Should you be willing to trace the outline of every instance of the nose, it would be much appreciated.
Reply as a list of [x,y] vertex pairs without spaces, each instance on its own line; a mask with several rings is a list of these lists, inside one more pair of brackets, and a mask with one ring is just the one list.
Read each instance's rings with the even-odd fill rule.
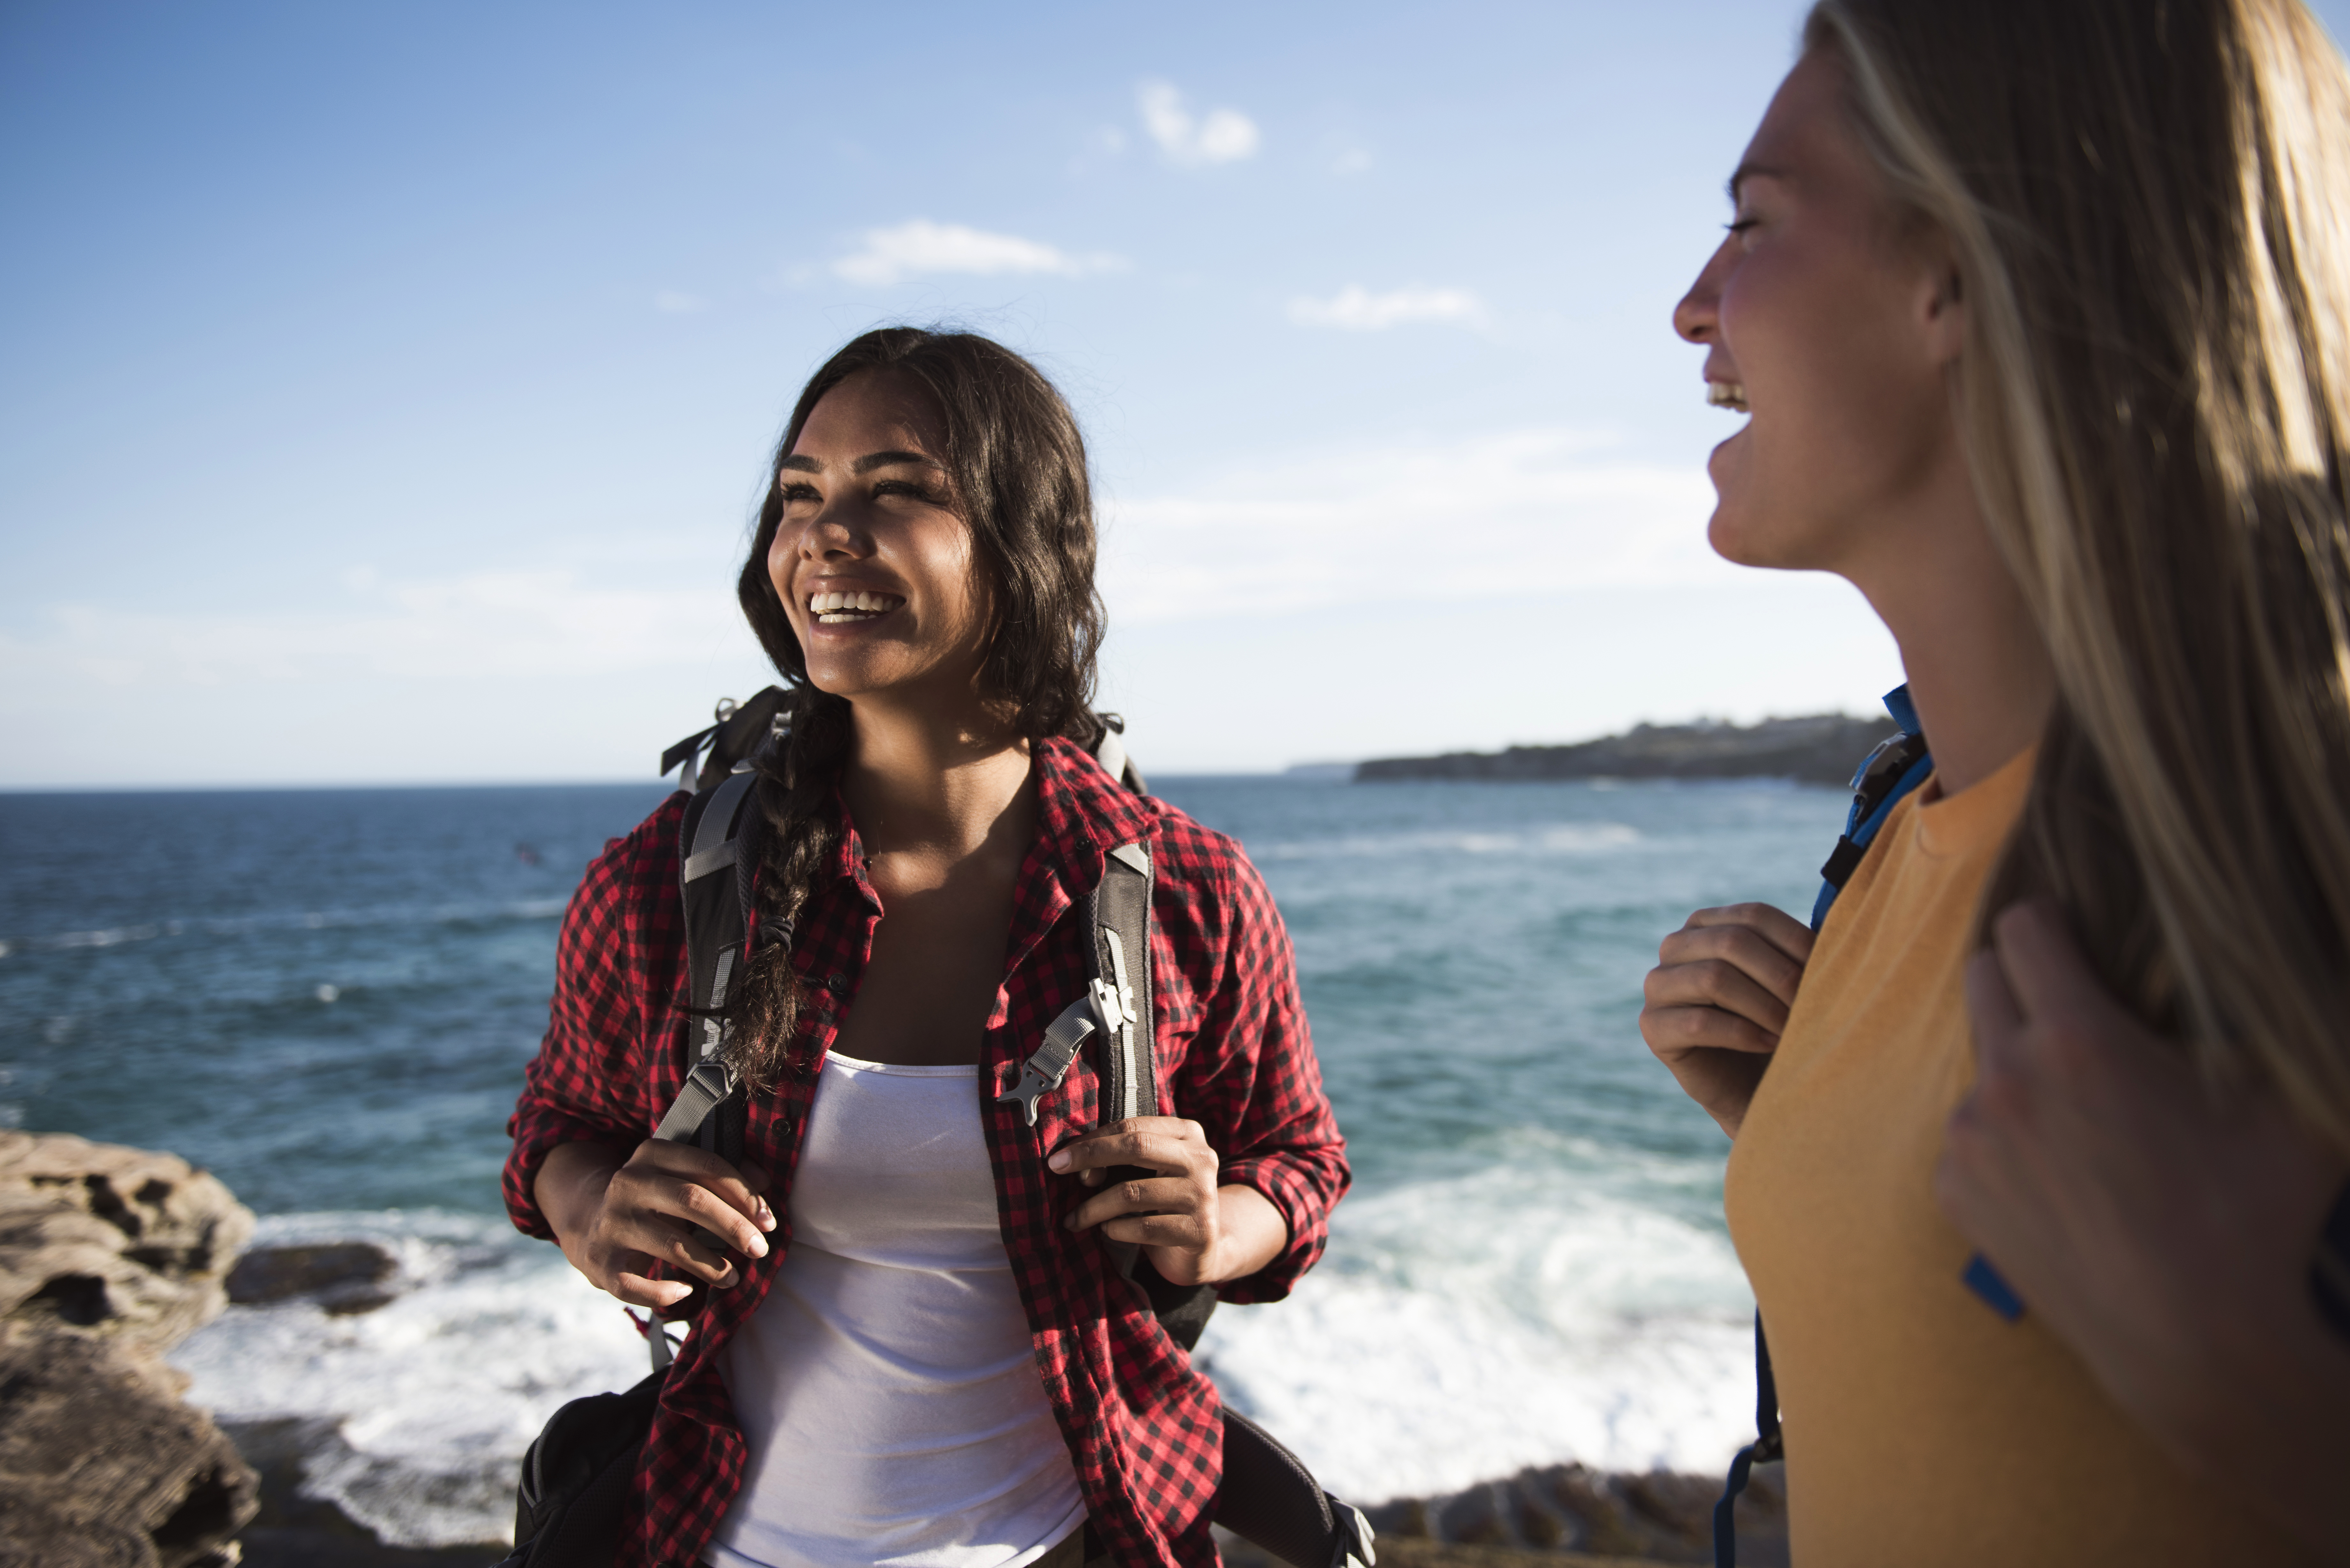
[[799,524],[786,521],[778,525],[767,553],[768,572],[779,595],[788,602],[795,597],[791,580],[799,565],[859,560],[872,554],[871,542],[851,507],[836,499]]
[[870,540],[863,525],[862,513],[852,496],[835,496],[802,526],[792,545],[796,554],[805,560],[860,559],[872,553]]
[[1678,335],[1692,344],[1711,344],[1718,334],[1721,276],[1731,244],[1726,242],[1710,259],[1672,313],[1673,327]]

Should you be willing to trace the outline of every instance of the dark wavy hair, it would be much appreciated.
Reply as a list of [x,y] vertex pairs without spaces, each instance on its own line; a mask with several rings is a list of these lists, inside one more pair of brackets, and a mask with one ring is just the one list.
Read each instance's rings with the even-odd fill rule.
[[1050,381],[1023,357],[977,334],[893,326],[864,333],[834,354],[806,384],[776,448],[751,547],[738,579],[738,597],[747,620],[785,681],[784,735],[757,755],[756,797],[763,818],[755,898],[756,950],[735,998],[727,1055],[755,1090],[770,1089],[789,1065],[804,1007],[803,985],[788,957],[792,933],[841,841],[836,787],[853,742],[850,704],[811,685],[803,649],[771,578],[766,560],[785,513],[777,480],[808,419],[824,395],[858,373],[890,370],[925,389],[941,413],[953,504],[972,533],[976,569],[988,574],[995,619],[981,676],[984,696],[1002,706],[1014,732],[1032,740],[1063,734],[1091,745],[1103,722],[1090,711],[1105,614],[1094,582],[1097,540],[1085,445],[1072,411]]

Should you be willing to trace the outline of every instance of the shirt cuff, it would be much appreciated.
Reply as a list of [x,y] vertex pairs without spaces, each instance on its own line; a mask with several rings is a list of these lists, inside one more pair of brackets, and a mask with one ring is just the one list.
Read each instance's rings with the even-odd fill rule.
[[546,1158],[555,1147],[566,1143],[583,1142],[632,1147],[643,1135],[546,1105],[528,1105],[518,1108],[507,1126],[514,1143],[503,1172],[503,1195],[509,1217],[519,1231],[536,1239],[557,1240],[536,1199],[534,1183]]

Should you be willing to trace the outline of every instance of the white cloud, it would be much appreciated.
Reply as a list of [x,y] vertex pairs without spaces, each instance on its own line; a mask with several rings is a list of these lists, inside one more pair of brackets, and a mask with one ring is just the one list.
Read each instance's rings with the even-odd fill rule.
[[0,639],[0,674],[23,695],[47,678],[99,686],[217,687],[361,677],[467,680],[590,676],[695,660],[741,619],[726,586],[671,589],[590,586],[570,571],[483,572],[436,579],[389,581],[362,567],[343,576],[348,597],[338,608],[277,613],[169,613],[85,603],[51,606],[47,636]]
[[892,227],[868,231],[863,236],[864,248],[834,263],[832,272],[851,283],[884,287],[920,275],[937,274],[1083,275],[1123,267],[1122,259],[1104,254],[1076,255],[1041,242],[916,218]]
[[[727,562],[710,558],[651,587],[569,571],[477,572],[425,579],[389,579],[361,568],[298,596],[298,607],[181,611],[98,601],[54,603],[0,629],[0,727],[16,743],[0,753],[0,781],[11,785],[142,784],[649,777],[660,748],[702,722],[719,693],[742,697],[774,679],[734,606]],[[148,717],[140,745],[123,748],[103,728],[129,702]]]
[[684,291],[663,289],[656,293],[653,299],[654,309],[662,314],[694,314],[707,309],[709,302],[704,298]]
[[1704,538],[1714,495],[1703,472],[1607,458],[1605,441],[1583,432],[1549,427],[1466,440],[1320,452],[1226,476],[1191,493],[1136,498],[1116,505],[1105,539],[1103,582],[1115,625],[1270,615],[1325,606],[1420,601],[1447,607],[1596,587],[1722,584],[1742,575],[1712,555]]
[[1359,331],[1378,331],[1406,324],[1440,323],[1473,326],[1484,321],[1484,307],[1475,294],[1463,289],[1409,287],[1376,294],[1359,286],[1349,286],[1326,300],[1301,296],[1290,302],[1289,317],[1297,324]]
[[1195,119],[1179,89],[1164,81],[1145,81],[1137,90],[1138,111],[1147,130],[1173,163],[1185,166],[1201,166],[1247,160],[1257,152],[1261,139],[1257,124],[1235,109],[1218,108]]

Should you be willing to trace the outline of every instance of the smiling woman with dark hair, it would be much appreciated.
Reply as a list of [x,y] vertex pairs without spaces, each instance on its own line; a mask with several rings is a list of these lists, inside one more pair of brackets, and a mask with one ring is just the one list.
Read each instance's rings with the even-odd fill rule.
[[[1118,1266],[1111,1243],[1141,1251],[1136,1275],[1239,1301],[1278,1300],[1318,1255],[1348,1171],[1314,1060],[1281,919],[1237,845],[1112,779],[1090,751],[1103,723],[1089,708],[1102,622],[1084,445],[1063,400],[1025,360],[979,337],[894,327],[857,338],[816,373],[791,416],[739,588],[744,611],[785,681],[787,737],[756,757],[757,856],[747,972],[734,992],[725,1052],[750,1092],[740,1168],[691,1146],[648,1139],[687,1068],[677,852],[681,794],[593,866],[566,919],[552,1025],[517,1112],[505,1192],[518,1225],[557,1241],[582,1274],[623,1301],[694,1321],[646,1440],[624,1563],[723,1568],[1209,1564],[1222,1435],[1215,1393]],[[1056,1012],[1087,991],[1090,897],[1131,845],[1151,866],[1148,989],[1159,1113],[1107,1120],[1102,1087],[1082,1056],[1029,1115],[1003,1096]]]

